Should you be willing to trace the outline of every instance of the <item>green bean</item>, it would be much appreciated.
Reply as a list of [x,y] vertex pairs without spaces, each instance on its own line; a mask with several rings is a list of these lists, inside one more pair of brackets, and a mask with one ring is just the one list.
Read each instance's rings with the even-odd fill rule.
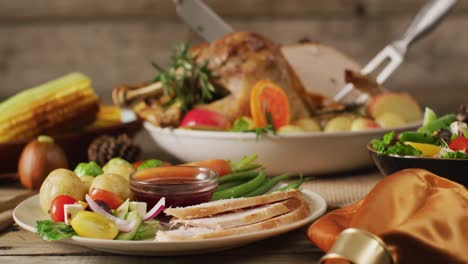
[[237,169],[233,172],[242,172],[254,170],[262,167],[262,165],[260,164],[256,164],[257,163],[253,164],[250,164],[246,165],[239,169]]
[[247,193],[248,193],[262,185],[267,179],[266,176],[265,172],[261,171],[256,177],[249,181],[245,183],[225,190],[217,192],[214,193],[211,200],[213,201],[223,199],[235,198],[243,196]]
[[260,173],[256,171],[245,171],[243,172],[237,172],[231,173],[219,178],[218,181],[219,184],[222,184],[226,182],[234,181],[251,179],[255,177]]
[[440,129],[448,127],[450,124],[456,120],[456,115],[454,114],[448,114],[446,115],[441,117],[435,120],[428,122],[425,127],[424,125],[422,128],[422,132],[425,132],[431,134]]
[[257,154],[252,154],[254,155],[244,157],[239,161],[231,165],[233,171],[244,171],[245,169],[245,167],[249,166],[253,162],[257,160],[258,156]]
[[266,193],[271,189],[277,184],[281,181],[289,178],[293,176],[293,174],[290,174],[286,173],[273,178],[269,180],[264,184],[258,188],[244,195],[246,197],[252,197],[262,195]]
[[233,181],[227,182],[218,186],[218,188],[214,191],[217,192],[222,191],[238,185],[245,183],[245,181],[240,180],[238,181]]
[[411,131],[406,131],[408,132],[403,132],[399,134],[399,140],[402,142],[414,142],[418,143],[435,144],[438,140],[438,138],[430,134],[421,132]]
[[278,191],[285,191],[293,189],[298,189],[302,184],[304,180],[303,178],[299,178],[301,179],[292,182],[278,189]]

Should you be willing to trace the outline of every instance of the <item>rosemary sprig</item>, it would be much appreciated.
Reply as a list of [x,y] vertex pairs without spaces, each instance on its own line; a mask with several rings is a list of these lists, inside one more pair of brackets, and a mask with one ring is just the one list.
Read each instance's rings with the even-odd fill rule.
[[176,46],[171,56],[171,65],[169,69],[165,70],[156,63],[152,63],[154,68],[155,68],[159,71],[158,75],[154,78],[153,82],[161,82],[164,88],[164,94],[180,101],[184,112],[186,112],[192,108],[195,104],[209,102],[214,99],[214,95],[216,91],[213,81],[216,77],[208,68],[208,61],[201,63],[197,63],[195,59],[190,52],[190,45],[187,43],[183,43]]
[[266,126],[254,128],[252,129],[248,128],[250,127],[249,122],[242,118],[237,119],[235,123],[234,121],[234,126],[231,130],[231,131],[236,132],[243,132],[247,133],[250,132],[254,132],[256,135],[256,139],[258,140],[265,134],[271,134],[275,135],[276,134],[276,130],[274,126],[272,113],[267,109],[267,103],[265,103],[264,106],[264,111],[267,122]]
[[260,127],[255,129],[256,137],[258,140],[264,133],[267,134],[271,134],[276,135],[276,130],[273,124],[273,118],[271,112],[270,112],[265,109],[265,114],[267,121],[267,126],[263,127]]

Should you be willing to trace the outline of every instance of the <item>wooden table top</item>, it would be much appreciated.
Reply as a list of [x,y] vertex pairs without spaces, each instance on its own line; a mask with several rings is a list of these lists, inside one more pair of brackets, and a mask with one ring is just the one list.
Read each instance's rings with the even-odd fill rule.
[[220,252],[200,255],[161,257],[146,257],[119,255],[97,251],[78,246],[70,245],[58,242],[47,242],[43,241],[35,234],[22,229],[15,225],[8,230],[0,235],[0,263],[44,263],[132,263],[132,264],[143,263],[218,263],[317,263],[323,253],[308,240],[306,236],[306,227],[286,234],[269,239],[257,242],[238,248]]

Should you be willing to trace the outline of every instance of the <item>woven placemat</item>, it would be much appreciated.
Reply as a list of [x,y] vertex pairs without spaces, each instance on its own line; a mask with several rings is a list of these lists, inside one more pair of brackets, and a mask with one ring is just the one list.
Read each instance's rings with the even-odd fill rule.
[[341,175],[325,176],[309,181],[303,183],[302,188],[315,192],[323,197],[327,203],[329,209],[337,208],[345,206],[355,202],[364,197],[383,177],[378,171],[372,171],[366,171],[350,173]]

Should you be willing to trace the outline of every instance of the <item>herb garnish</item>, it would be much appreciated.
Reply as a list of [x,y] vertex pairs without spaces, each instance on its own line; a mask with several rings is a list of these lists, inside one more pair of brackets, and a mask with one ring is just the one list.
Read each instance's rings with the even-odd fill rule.
[[251,123],[243,117],[239,118],[235,121],[231,131],[236,132],[244,132],[246,133],[251,132],[255,132],[257,140],[260,139],[263,134],[271,134],[275,135],[276,134],[276,130],[273,124],[273,118],[271,113],[267,111],[266,110],[265,114],[267,121],[267,126],[255,128],[251,129]]
[[263,127],[256,128],[255,131],[257,139],[261,138],[261,136],[265,133],[270,133],[274,135],[276,135],[276,130],[273,124],[273,118],[271,112],[265,110],[265,114],[267,122],[267,126]]
[[216,78],[212,72],[208,68],[208,60],[201,64],[197,62],[190,52],[190,45],[187,43],[183,43],[176,46],[171,57],[171,65],[169,69],[165,70],[157,64],[153,62],[152,64],[160,73],[154,78],[153,82],[161,82],[164,88],[164,94],[170,98],[179,100],[181,103],[183,111],[186,112],[192,108],[196,104],[209,102],[214,99],[214,95],[217,91],[212,81]]
[[234,123],[232,128],[231,129],[232,132],[245,132],[249,130],[251,130],[251,125],[249,121],[246,118],[242,117],[237,119],[236,119]]
[[77,234],[76,233],[71,226],[67,226],[65,223],[61,222],[54,222],[50,220],[45,220],[41,221],[36,221],[36,231],[43,240],[55,241],[70,237]]

